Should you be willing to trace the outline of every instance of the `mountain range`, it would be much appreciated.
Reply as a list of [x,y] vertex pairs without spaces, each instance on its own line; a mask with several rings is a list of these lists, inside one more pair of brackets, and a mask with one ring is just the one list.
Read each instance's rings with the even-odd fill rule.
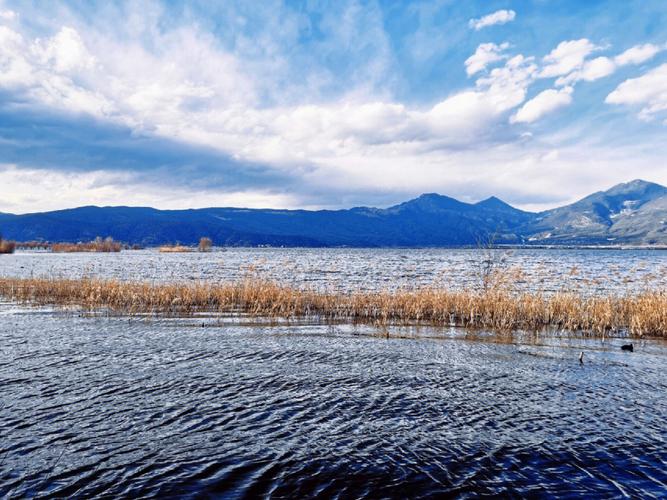
[[316,247],[339,246],[362,247],[425,247],[477,245],[491,240],[499,244],[538,245],[667,245],[667,188],[651,182],[634,180],[588,196],[570,205],[538,213],[522,211],[494,197],[472,204],[437,194],[424,194],[412,200],[385,209],[362,207],[340,210],[291,210],[224,208],[212,208],[181,210],[163,210],[139,207],[100,207],[90,206],[49,212],[18,215],[0,213],[0,232],[4,238],[20,241],[74,242],[91,240],[98,236],[110,236],[119,241],[147,246],[171,243],[194,244],[203,236],[209,236],[217,245],[236,246],[299,246]]

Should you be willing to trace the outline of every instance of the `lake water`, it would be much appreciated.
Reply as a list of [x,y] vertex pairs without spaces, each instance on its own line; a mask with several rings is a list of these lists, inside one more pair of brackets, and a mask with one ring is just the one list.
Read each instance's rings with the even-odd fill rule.
[[[204,496],[302,498],[312,496],[356,498],[503,495],[544,496],[665,497],[667,483],[667,343],[657,340],[635,341],[635,353],[620,351],[622,340],[519,336],[499,338],[483,332],[426,328],[389,328],[389,336],[373,327],[275,321],[229,316],[146,320],[21,307],[2,302],[0,318],[0,498],[51,495],[66,497],[113,496],[147,497]],[[433,250],[233,250],[220,253],[164,255],[149,251],[104,255],[17,254],[0,258],[0,275],[87,275],[156,281],[210,280],[231,282],[250,271],[294,284],[337,289],[404,287],[437,282],[436,273],[465,277],[469,286],[475,284],[478,256],[469,251]],[[537,279],[522,286],[584,286],[593,291],[663,283],[667,252],[515,251],[509,258]]]
[[667,250],[498,250],[494,251],[438,249],[315,249],[231,248],[209,253],[161,254],[154,250],[130,251],[114,254],[57,254],[33,252],[19,252],[13,255],[0,256],[0,276],[47,276],[78,277],[87,276],[156,282],[199,280],[213,282],[235,281],[251,274],[302,287],[343,290],[391,289],[432,285],[454,288],[478,286],[485,259],[502,269],[521,268],[524,273],[523,279],[516,282],[516,286],[524,289],[545,291],[583,289],[593,292],[622,292],[647,286],[667,288]]

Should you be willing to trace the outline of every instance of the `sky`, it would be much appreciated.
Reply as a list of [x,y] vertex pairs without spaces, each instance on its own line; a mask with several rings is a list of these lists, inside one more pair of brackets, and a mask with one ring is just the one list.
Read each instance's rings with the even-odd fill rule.
[[288,208],[344,208],[361,205],[385,207],[430,191],[473,202],[495,195],[520,208],[537,211],[559,206],[618,183],[640,178],[667,185],[667,3],[663,0],[575,0],[275,1],[56,1],[0,0],[0,212],[25,213],[89,205],[117,205],[189,208],[216,206]]

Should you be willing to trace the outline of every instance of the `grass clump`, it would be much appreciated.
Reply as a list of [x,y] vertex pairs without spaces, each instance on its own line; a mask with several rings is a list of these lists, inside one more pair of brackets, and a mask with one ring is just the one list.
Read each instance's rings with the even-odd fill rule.
[[501,286],[473,291],[453,291],[431,288],[390,292],[321,292],[282,285],[274,282],[252,278],[229,284],[155,284],[92,279],[40,279],[0,278],[0,296],[22,303],[65,306],[79,306],[90,310],[103,308],[122,314],[145,314],[190,315],[198,312],[245,313],[256,316],[289,318],[308,317],[329,320],[391,324],[423,324],[477,328],[506,332],[515,331],[537,331],[550,328],[593,335],[618,335],[667,337],[667,293],[660,291],[646,291],[620,296],[589,296],[568,292],[546,295],[531,293],[515,293]]
[[206,237],[202,237],[199,242],[198,249],[201,252],[207,252],[211,251],[213,244],[213,242],[211,238]]
[[0,237],[0,254],[11,254],[15,252],[16,247],[16,243],[13,241],[4,240]]
[[159,247],[159,253],[188,253],[196,251],[203,252],[210,252],[213,246],[213,242],[211,238],[205,237],[200,238],[200,239],[197,247],[186,246],[179,243],[174,244],[170,245],[164,245]]

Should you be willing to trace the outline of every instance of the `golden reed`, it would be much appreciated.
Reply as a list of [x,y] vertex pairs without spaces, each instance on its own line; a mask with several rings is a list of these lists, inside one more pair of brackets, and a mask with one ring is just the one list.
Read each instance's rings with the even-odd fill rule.
[[59,253],[93,252],[98,253],[110,253],[121,252],[123,245],[120,243],[115,241],[110,237],[103,239],[99,237],[93,241],[84,243],[55,243],[50,246],[52,252]]
[[13,254],[16,248],[16,243],[12,241],[9,241],[0,239],[0,254]]
[[388,324],[424,324],[478,328],[504,332],[517,331],[538,331],[549,328],[592,335],[627,334],[633,336],[667,337],[667,292],[648,290],[622,296],[587,296],[572,292],[548,294],[511,292],[502,287],[471,291],[451,291],[429,288],[408,291],[331,293],[299,289],[260,279],[250,278],[236,283],[224,285],[204,283],[186,284],[154,284],[93,279],[40,279],[0,278],[0,296],[21,303],[44,305],[77,306],[91,310],[100,308],[123,314],[145,314],[190,315],[199,312],[240,312],[258,316],[292,318],[300,317]]
[[189,253],[195,250],[191,247],[180,245],[167,245],[159,247],[159,253]]

